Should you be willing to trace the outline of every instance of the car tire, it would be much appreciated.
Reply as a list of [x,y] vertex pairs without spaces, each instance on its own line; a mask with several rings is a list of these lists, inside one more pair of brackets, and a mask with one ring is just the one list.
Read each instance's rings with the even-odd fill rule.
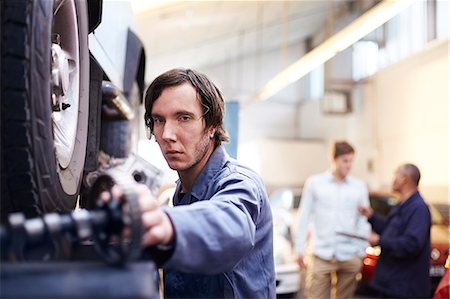
[[87,45],[88,21],[86,1],[40,0],[1,0],[1,97],[0,101],[1,113],[1,218],[4,222],[9,212],[20,211],[29,217],[55,211],[59,212],[71,210],[75,207],[83,172],[87,138],[89,77],[89,54]]

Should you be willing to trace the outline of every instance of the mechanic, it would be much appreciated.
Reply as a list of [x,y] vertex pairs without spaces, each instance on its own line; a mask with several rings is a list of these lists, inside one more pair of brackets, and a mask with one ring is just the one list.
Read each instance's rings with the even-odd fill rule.
[[418,186],[421,176],[418,167],[412,164],[403,164],[396,170],[392,186],[393,191],[400,195],[400,203],[393,208],[386,219],[374,213],[373,209],[369,207],[360,207],[359,210],[361,214],[367,217],[374,231],[369,237],[369,241],[372,246],[379,245],[381,249],[381,253],[377,261],[371,283],[372,287],[379,292],[382,298],[428,298],[430,294],[430,283],[429,273],[431,216],[427,205],[418,190]]
[[173,200],[174,207],[160,207],[157,201],[152,198],[148,189],[140,187],[138,194],[144,212],[142,217],[145,230],[142,242],[147,246],[152,246],[153,255],[159,265],[163,268],[164,298],[275,298],[275,278],[273,253],[272,216],[265,188],[261,179],[256,173],[228,156],[221,143],[230,140],[223,124],[224,108],[224,98],[218,87],[205,75],[191,69],[173,69],[162,74],[151,83],[145,94],[145,123],[157,142],[170,168],[177,171],[179,178]]

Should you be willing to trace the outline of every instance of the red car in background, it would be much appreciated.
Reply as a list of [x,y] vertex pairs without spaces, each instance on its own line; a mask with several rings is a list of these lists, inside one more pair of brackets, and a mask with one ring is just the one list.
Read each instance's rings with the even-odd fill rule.
[[450,254],[449,252],[445,266],[445,273],[437,287],[434,293],[433,299],[446,299],[450,298]]
[[[432,204],[428,204],[430,211],[432,220],[431,233],[430,275],[432,286],[432,295],[434,291],[444,275],[445,271],[445,265],[449,250],[449,237],[450,233],[449,226],[449,204]],[[370,283],[376,263],[381,251],[380,246],[369,246],[366,250],[366,255],[363,260],[362,275],[358,290],[361,293],[365,293],[370,292]],[[385,193],[371,192],[369,197],[371,206],[375,212],[382,216],[386,217],[389,213],[392,207],[398,203],[398,199],[391,194]]]

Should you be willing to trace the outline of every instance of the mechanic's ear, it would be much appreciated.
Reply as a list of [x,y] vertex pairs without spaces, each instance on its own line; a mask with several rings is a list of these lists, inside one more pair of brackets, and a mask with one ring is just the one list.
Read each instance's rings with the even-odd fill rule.
[[209,130],[209,135],[210,139],[214,138],[215,132],[216,132],[216,128],[215,127],[211,127]]

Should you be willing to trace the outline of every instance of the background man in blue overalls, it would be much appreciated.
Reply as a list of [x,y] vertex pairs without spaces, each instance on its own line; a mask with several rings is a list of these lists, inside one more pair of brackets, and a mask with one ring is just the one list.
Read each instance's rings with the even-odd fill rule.
[[429,264],[430,260],[430,236],[431,218],[429,210],[418,190],[418,186],[420,179],[420,171],[414,164],[403,164],[396,170],[392,186],[393,191],[400,195],[400,203],[391,210],[387,219],[383,219],[370,208],[360,207],[360,213],[367,217],[375,232],[369,238],[370,245],[380,245],[381,253],[374,270],[371,286],[379,292],[382,297],[389,298],[427,298],[430,294]]

